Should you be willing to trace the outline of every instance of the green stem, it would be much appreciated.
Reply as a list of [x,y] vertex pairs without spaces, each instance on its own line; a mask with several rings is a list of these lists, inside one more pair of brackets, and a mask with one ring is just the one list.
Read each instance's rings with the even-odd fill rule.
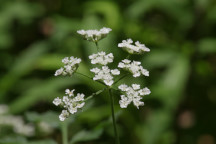
[[92,98],[92,97],[101,93],[107,89],[107,87],[105,88],[100,90],[94,93],[93,93],[84,100],[85,101],[86,101]]
[[97,46],[97,51],[99,51],[99,49],[98,42],[95,42],[96,48]]
[[92,78],[84,74],[77,72],[75,72],[76,74],[81,75],[92,80]]
[[129,59],[131,55],[132,54],[127,54],[129,55],[125,58],[128,59]]
[[128,75],[129,74],[126,74],[120,78],[116,81],[113,83],[116,84],[117,83]]
[[63,123],[62,121],[61,132],[62,130],[62,144],[68,144],[68,132],[67,128],[68,124],[66,119]]
[[112,116],[113,125],[114,129],[115,137],[116,144],[120,144],[120,142],[117,130],[116,122],[115,118],[114,105],[114,101],[112,93],[110,87],[108,91],[109,91],[109,92],[111,104],[111,108]]
[[[92,80],[93,80],[93,78],[81,73],[77,72],[75,72],[76,74],[81,75]],[[105,86],[106,86],[103,82],[97,81],[95,82],[97,82]]]

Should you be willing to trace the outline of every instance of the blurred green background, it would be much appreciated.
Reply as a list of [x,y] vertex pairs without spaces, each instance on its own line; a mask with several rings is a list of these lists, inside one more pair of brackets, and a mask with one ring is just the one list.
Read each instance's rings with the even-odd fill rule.
[[[109,27],[113,30],[105,39],[99,42],[99,46],[105,51],[114,53],[115,61],[110,67],[115,67],[119,61],[126,57],[127,53],[118,48],[117,44],[124,39],[131,38],[135,41],[138,40],[150,48],[151,52],[138,57],[134,56],[133,59],[141,61],[144,68],[150,70],[150,77],[135,78],[129,77],[125,78],[123,82],[129,84],[136,82],[148,87],[153,92],[144,98],[145,105],[138,110],[132,104],[126,109],[120,109],[118,102],[120,93],[115,93],[116,115],[121,142],[125,144],[216,144],[216,138],[216,54],[216,0],[112,0],[106,1],[80,0],[0,0],[0,104],[5,104],[9,106],[9,111],[8,115],[21,116],[26,123],[32,123],[35,127],[35,134],[29,137],[15,133],[9,128],[0,123],[0,144],[61,144],[61,124],[57,118],[61,110],[52,104],[53,98],[63,96],[66,88],[74,89],[78,92],[83,92],[87,96],[103,87],[81,76],[65,77],[54,77],[55,70],[62,66],[61,59],[67,56],[74,56],[82,58],[83,62],[78,71],[88,75],[92,75],[88,70],[91,66],[87,56],[97,51],[94,44],[83,40],[75,32],[80,29],[99,29],[103,27]],[[70,144],[107,144],[114,143],[114,138],[109,101],[109,97],[104,92],[87,103],[82,112],[70,117],[69,134]],[[4,117],[0,114],[0,120]]]

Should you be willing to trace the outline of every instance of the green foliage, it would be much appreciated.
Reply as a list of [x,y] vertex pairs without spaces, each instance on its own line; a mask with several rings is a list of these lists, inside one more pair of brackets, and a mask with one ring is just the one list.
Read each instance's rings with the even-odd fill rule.
[[[20,115],[37,127],[38,133],[31,138],[13,133],[6,136],[2,134],[0,125],[0,144],[55,144],[61,142],[61,124],[58,120],[59,109],[55,109],[52,103],[53,98],[63,96],[65,88],[76,89],[88,96],[100,89],[104,86],[94,82],[84,77],[77,75],[70,77],[54,77],[54,71],[62,66],[61,59],[67,56],[74,56],[79,57],[83,60],[78,71],[87,75],[91,76],[88,55],[97,52],[94,43],[85,42],[76,34],[76,30],[83,29],[98,29],[104,26],[114,29],[99,45],[104,51],[114,53],[115,61],[111,67],[116,67],[119,61],[125,58],[127,54],[116,47],[124,39],[131,38],[139,41],[151,49],[151,52],[139,57],[133,56],[133,58],[142,62],[143,67],[150,71],[150,78],[133,79],[129,76],[121,81],[127,84],[139,83],[150,88],[152,93],[144,98],[145,106],[138,109],[131,107],[121,110],[118,103],[120,94],[115,92],[115,102],[118,119],[117,119],[121,142],[127,144],[131,143],[148,144],[167,144],[178,143],[182,144],[201,143],[201,138],[207,136],[215,140],[216,119],[215,114],[215,88],[216,36],[215,32],[216,18],[216,4],[214,0],[199,0],[195,1],[181,0],[140,0],[136,1],[130,0],[126,1],[120,0],[99,1],[57,0],[52,1],[46,0],[41,1],[21,0],[1,0],[0,5],[0,58],[1,62],[0,81],[0,104],[7,104],[10,108],[10,114]],[[101,93],[87,103],[83,111],[71,117],[68,130],[71,144],[81,143],[85,144],[96,143],[107,144],[112,142],[111,121],[110,116],[109,97],[105,93]],[[41,122],[49,123],[51,131],[45,135],[37,126]],[[184,116],[184,111],[188,111],[192,114]]]

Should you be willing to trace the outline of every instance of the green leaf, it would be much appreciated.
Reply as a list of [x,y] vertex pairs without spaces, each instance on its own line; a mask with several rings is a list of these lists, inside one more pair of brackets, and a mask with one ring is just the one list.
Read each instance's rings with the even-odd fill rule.
[[44,42],[40,42],[33,44],[31,47],[26,50],[17,58],[15,62],[11,67],[10,71],[5,75],[1,78],[0,83],[0,88],[1,90],[0,95],[0,99],[4,99],[5,94],[9,91],[14,84],[23,76],[28,73],[32,70],[34,69],[34,65],[39,58],[48,51],[48,43]]
[[141,141],[146,144],[153,144],[157,143],[163,139],[163,135],[166,130],[172,121],[172,117],[174,112],[178,105],[181,100],[188,78],[190,70],[189,67],[189,58],[181,54],[177,56],[175,60],[170,63],[168,68],[165,72],[161,79],[151,89],[152,93],[151,94],[151,98],[155,98],[159,100],[163,103],[163,107],[158,110],[152,110],[151,114],[149,115],[147,120],[145,124],[144,123],[142,127],[138,126],[137,129],[137,134],[138,134]]
[[56,144],[58,143],[52,140],[40,140],[38,141],[31,141],[26,144]]
[[81,142],[93,140],[98,139],[101,135],[103,131],[102,129],[96,129],[91,131],[83,130],[79,132],[74,136],[73,137],[70,142],[69,144],[75,144],[77,142]]
[[72,80],[68,77],[64,78],[56,78],[48,80],[47,80],[43,83],[42,84],[40,83],[33,87],[27,90],[17,99],[13,101],[10,105],[10,111],[13,113],[17,113],[22,112],[22,111],[27,109],[33,105],[41,100],[49,100],[51,104],[51,102],[55,97],[59,96],[58,90],[64,88],[65,90],[65,87],[73,85],[80,83],[80,82],[78,79],[74,78]]
[[4,137],[0,139],[0,144],[26,144],[27,142],[26,138],[21,136],[6,136],[8,137]]
[[206,54],[215,53],[216,51],[216,39],[214,38],[207,38],[203,39],[199,41],[197,47],[198,45],[198,49],[200,53]]
[[163,50],[153,50],[149,53],[146,53],[145,57],[142,59],[142,63],[145,65],[148,65],[148,68],[152,68],[166,66],[170,64],[173,60],[175,60],[177,53],[173,51]]
[[26,115],[28,121],[33,122],[40,122],[42,121],[47,123],[53,127],[59,127],[59,123],[60,123],[58,116],[60,114],[55,113],[57,112],[48,111],[48,112],[41,114],[34,112],[27,112]]
[[104,15],[106,21],[105,23],[111,27],[114,28],[114,29],[119,27],[119,25],[121,18],[120,12],[118,6],[117,7],[116,3],[109,1],[91,1],[86,3],[85,4],[85,8],[86,12],[96,13],[100,13],[100,14]]

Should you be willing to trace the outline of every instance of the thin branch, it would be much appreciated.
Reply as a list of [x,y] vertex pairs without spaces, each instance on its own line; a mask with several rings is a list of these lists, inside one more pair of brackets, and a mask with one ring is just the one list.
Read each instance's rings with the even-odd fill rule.
[[84,100],[85,101],[89,100],[90,99],[94,97],[92,96],[98,95],[107,89],[109,89],[107,87],[105,88],[100,90],[94,93],[93,93]]
[[116,81],[113,83],[116,84],[117,83],[128,75],[129,74],[126,74],[120,78]]
[[120,142],[117,129],[115,116],[114,107],[114,101],[113,96],[111,90],[111,89],[108,90],[109,92],[111,104],[111,106],[112,118],[114,130],[115,136],[116,144],[120,144]]

